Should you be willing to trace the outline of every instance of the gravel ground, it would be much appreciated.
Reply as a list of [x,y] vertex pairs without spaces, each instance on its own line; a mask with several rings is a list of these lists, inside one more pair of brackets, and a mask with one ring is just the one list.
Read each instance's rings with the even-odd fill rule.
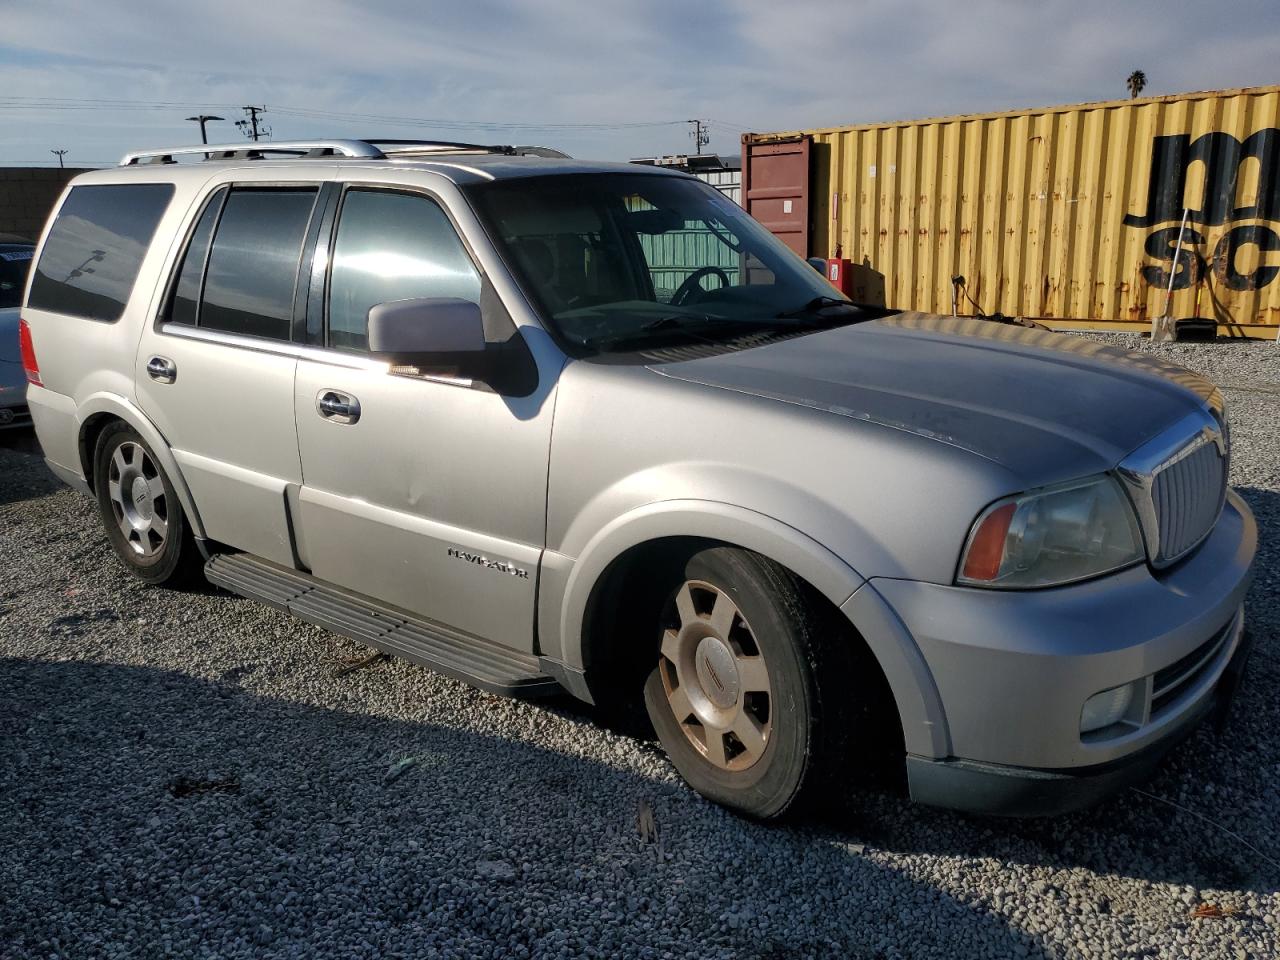
[[[1235,714],[1222,737],[1203,729],[1174,755],[1146,790],[1176,807],[1130,791],[1088,812],[1047,822],[1005,822],[926,810],[885,794],[858,795],[840,818],[785,827],[754,826],[708,804],[683,786],[654,743],[608,731],[571,703],[536,705],[497,699],[403,662],[386,660],[335,679],[334,671],[364,655],[364,649],[251,602],[212,592],[185,594],[145,588],[126,577],[109,552],[90,504],[51,479],[37,457],[10,446],[0,457],[0,957],[697,957],[704,958],[881,957],[1275,957],[1280,950],[1280,700],[1280,351],[1270,343],[1147,346],[1213,377],[1227,390],[1234,426],[1234,479],[1262,522],[1264,546],[1249,612],[1258,643]],[[1192,917],[1205,903],[1221,908],[1222,917]],[[657,842],[637,830],[651,811]]]

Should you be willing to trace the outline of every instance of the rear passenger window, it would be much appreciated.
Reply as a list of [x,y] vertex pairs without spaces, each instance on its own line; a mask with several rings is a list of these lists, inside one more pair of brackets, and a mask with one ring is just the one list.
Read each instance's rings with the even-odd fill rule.
[[213,230],[227,192],[223,187],[209,199],[191,236],[171,297],[170,305],[165,317],[166,322],[196,325],[203,275]]
[[367,318],[370,308],[381,303],[404,299],[450,297],[479,302],[481,285],[477,272],[453,226],[439,205],[424,197],[381,190],[349,190],[343,201],[334,246],[329,299],[329,346],[360,351],[367,348]]
[[28,304],[31,308],[63,313],[111,323],[121,318],[157,226],[175,192],[172,184],[120,184],[74,186],[62,205],[49,232],[33,278]]
[[198,319],[199,327],[239,334],[289,341],[298,271],[305,234],[317,192],[316,188],[296,189],[235,188],[230,192],[223,207],[209,255]]

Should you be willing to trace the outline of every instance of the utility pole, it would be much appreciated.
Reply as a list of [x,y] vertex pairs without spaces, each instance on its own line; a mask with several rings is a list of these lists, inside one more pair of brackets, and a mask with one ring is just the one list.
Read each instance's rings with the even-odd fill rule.
[[249,119],[236,121],[236,124],[248,138],[257,141],[264,137],[270,137],[270,128],[259,124],[259,115],[266,112],[265,106],[243,106],[243,110]]
[[709,144],[709,133],[705,127],[707,121],[695,119],[685,121],[693,126],[693,130],[690,135],[694,141],[695,147],[695,154],[701,154],[703,146]]
[[50,152],[58,156],[58,159],[60,168],[65,168],[63,157],[68,153],[68,149],[52,149]]
[[222,121],[226,119],[220,116],[206,115],[199,115],[186,118],[187,121],[197,122],[200,127],[202,140],[202,144],[207,144],[208,142],[206,131],[206,123],[210,121]]

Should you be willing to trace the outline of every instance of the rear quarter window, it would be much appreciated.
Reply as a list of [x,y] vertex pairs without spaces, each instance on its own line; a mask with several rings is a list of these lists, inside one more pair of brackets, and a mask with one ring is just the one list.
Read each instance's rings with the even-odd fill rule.
[[28,307],[112,323],[121,317],[156,229],[175,192],[172,184],[122,184],[74,186],[60,209],[48,235],[33,277]]

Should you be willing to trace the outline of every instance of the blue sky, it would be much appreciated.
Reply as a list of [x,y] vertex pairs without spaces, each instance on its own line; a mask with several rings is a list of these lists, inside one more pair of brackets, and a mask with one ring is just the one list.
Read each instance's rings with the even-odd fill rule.
[[[1134,67],[1147,72],[1150,94],[1280,83],[1280,2],[1267,0],[1218,3],[1070,0],[910,0],[727,2],[546,0],[536,3],[291,0],[220,0],[216,3],[87,0],[0,0],[0,162],[54,161],[48,150],[66,147],[68,164],[114,161],[129,149],[197,142],[197,129],[182,119],[200,111],[238,120],[240,104],[264,104],[275,137],[380,135],[555,145],[577,156],[618,159],[691,149],[685,118],[710,118],[713,150],[737,153],[739,133],[975,112],[1124,97],[1124,79]],[[211,126],[211,140],[241,140],[231,122]]]

